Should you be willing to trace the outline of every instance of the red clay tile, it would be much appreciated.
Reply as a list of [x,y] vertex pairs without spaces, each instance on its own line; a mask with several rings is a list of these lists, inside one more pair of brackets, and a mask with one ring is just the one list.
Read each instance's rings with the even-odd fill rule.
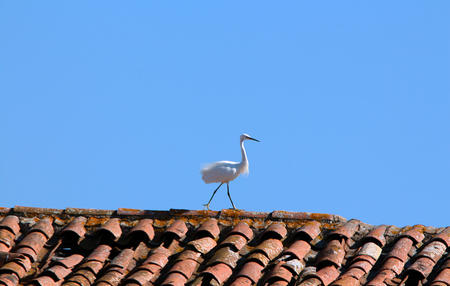
[[216,241],[212,238],[208,236],[201,238],[188,242],[190,243],[187,244],[191,246],[199,252],[203,254],[205,254],[207,253],[217,245]]
[[255,249],[255,250],[259,250],[266,254],[269,259],[272,260],[280,254],[283,249],[283,245],[281,241],[277,239],[266,239],[258,245]]
[[268,236],[273,237],[277,239],[281,240],[286,236],[287,232],[286,228],[285,228],[284,224],[280,223],[273,223],[264,231],[263,238]]
[[69,234],[76,236],[77,238],[81,238],[85,236],[86,231],[84,226],[87,220],[85,217],[80,216],[78,217],[77,217],[73,220],[65,227],[61,233],[64,235]]
[[352,269],[354,267],[358,268],[362,270],[367,274],[372,269],[373,265],[367,261],[365,260],[357,260],[351,264]]
[[185,276],[177,272],[175,272],[169,274],[161,285],[164,286],[169,286],[167,285],[174,286],[181,286],[185,285],[186,280],[187,280]]
[[396,275],[399,275],[402,271],[404,266],[404,262],[401,260],[395,257],[388,257],[380,269],[381,270],[389,270],[393,271]]
[[18,284],[19,282],[19,277],[15,274],[14,274],[5,273],[0,275],[0,283],[9,286],[14,286]]
[[134,254],[134,252],[133,250],[128,248],[123,250],[111,261],[110,266],[115,266],[121,268],[126,269],[129,264],[133,258]]
[[73,271],[61,265],[55,265],[51,267],[44,271],[44,274],[49,275],[56,278],[54,281],[57,281],[63,279],[69,274]]
[[361,240],[365,242],[368,241],[373,241],[377,242],[378,246],[382,247],[385,245],[386,241],[384,234],[386,230],[387,226],[383,225],[381,225],[372,229],[372,230]]
[[212,237],[210,238],[216,239],[220,233],[220,230],[218,226],[217,221],[216,219],[209,219],[201,224],[201,226],[197,229],[196,233],[197,237],[202,235],[206,235]]
[[108,245],[103,244],[98,246],[97,246],[91,254],[87,257],[86,261],[91,261],[93,260],[98,261],[103,263],[109,256],[111,251],[111,247]]
[[171,233],[175,235],[178,239],[180,239],[184,237],[188,230],[184,221],[180,220],[176,220],[167,228],[165,233]]
[[421,242],[424,238],[425,237],[423,233],[418,230],[417,228],[413,227],[413,228],[407,231],[401,235],[399,236],[402,237],[407,237],[413,240],[414,242],[414,244]]
[[359,227],[360,221],[352,219],[346,223],[329,234],[328,238],[331,239],[334,237],[338,236],[339,237],[343,237],[346,239],[351,238],[355,232],[356,232]]
[[162,268],[158,265],[154,264],[143,264],[138,267],[139,270],[144,270],[151,273],[155,274],[159,272]]
[[357,286],[361,285],[359,280],[351,276],[347,276],[339,278],[337,281],[336,281],[332,283],[332,286]]
[[60,264],[66,267],[67,268],[72,268],[76,265],[80,263],[84,258],[82,255],[78,254],[74,254],[59,260],[55,262],[57,263],[55,264]]
[[235,268],[238,260],[240,257],[239,253],[237,252],[232,251],[229,247],[225,247],[217,250],[208,262],[209,265],[220,263],[226,264],[227,266],[231,268]]
[[293,273],[293,275],[298,275],[303,270],[305,265],[304,264],[303,262],[297,259],[292,259],[287,261],[283,264],[283,268],[284,267]]
[[231,246],[237,251],[241,250],[247,243],[247,239],[243,236],[238,234],[233,234],[231,235],[230,235],[224,240],[220,243],[219,247],[226,246]]
[[295,232],[296,236],[298,234],[303,234],[307,236],[310,240],[314,240],[320,233],[320,228],[321,224],[319,222],[315,221],[309,221],[304,225],[296,230]]
[[365,243],[359,250],[357,255],[366,255],[371,257],[376,261],[380,257],[382,250],[382,248],[375,243],[373,242],[367,242],[369,243]]
[[423,256],[431,259],[436,263],[442,256],[446,250],[447,246],[443,243],[445,242],[435,240],[426,245],[419,253],[419,257]]
[[35,253],[39,253],[40,249],[41,250],[48,239],[47,238],[42,232],[32,232],[25,236],[25,238],[17,245],[17,249],[19,249],[23,247],[27,247],[33,249]]
[[219,263],[214,265],[207,268],[203,273],[208,273],[213,276],[215,280],[217,280],[219,284],[222,284],[231,276],[232,272],[232,268],[231,268],[227,265],[223,263]]
[[103,232],[101,231],[106,232],[112,235],[113,239],[116,240],[121,236],[122,232],[120,225],[120,220],[117,218],[111,218],[96,231],[96,233]]
[[265,267],[269,264],[270,260],[265,253],[259,252],[253,252],[247,257],[247,261],[253,261],[257,262],[264,267]]
[[31,269],[32,263],[28,257],[26,257],[22,259],[14,259],[13,261],[22,266],[25,270],[25,272],[27,272]]
[[190,278],[198,266],[199,265],[196,261],[192,260],[188,259],[190,260],[184,260],[176,262],[170,269],[168,273],[170,273],[177,272],[182,274],[188,279]]
[[102,282],[104,282],[110,285],[115,286],[119,284],[123,277],[124,276],[122,272],[114,271],[107,271],[103,276],[96,280],[96,285],[98,285]]
[[14,244],[15,236],[16,235],[6,229],[0,229],[0,242],[1,242],[6,245],[7,252]]
[[335,266],[327,266],[322,268],[316,272],[316,277],[318,277],[322,282],[324,286],[326,286],[333,282],[333,281],[337,279],[340,273],[339,272],[336,268]]
[[104,263],[99,261],[93,260],[82,263],[79,267],[79,269],[87,269],[96,274],[103,268]]
[[18,249],[17,248],[16,252],[24,255],[30,259],[32,261],[30,262],[35,262],[38,256],[36,252],[31,248],[27,247],[22,247]]
[[288,284],[288,282],[283,280],[278,280],[280,281],[276,281],[269,284],[265,284],[267,285],[276,286],[287,286]]
[[352,267],[346,271],[343,275],[344,276],[349,276],[353,277],[358,280],[360,280],[366,273],[363,269],[356,267]]
[[254,282],[252,283],[256,283],[260,278],[262,274],[261,273],[264,267],[258,263],[253,261],[249,261],[244,264],[242,268],[239,272],[237,276],[238,277],[239,277],[243,276],[248,278]]
[[70,282],[74,282],[78,284],[80,286],[90,286],[91,284],[90,280],[86,277],[84,275],[78,274],[71,277],[66,281]]
[[7,263],[1,267],[1,272],[5,272],[14,273],[20,278],[24,277],[25,273],[27,272],[24,267],[20,264],[16,262],[9,262]]
[[445,229],[440,233],[432,238],[432,241],[436,241],[435,240],[444,242],[448,248],[449,246],[450,248],[450,227],[448,227]]
[[17,216],[9,215],[7,216],[1,220],[0,225],[0,229],[5,229],[11,232],[15,235],[17,235],[20,231],[19,220]]
[[199,261],[200,256],[201,258],[201,253],[196,251],[196,250],[185,249],[184,251],[180,253],[178,257],[177,256],[176,261],[178,261],[190,259],[195,261]]
[[432,283],[431,286],[437,286],[439,282],[440,283],[446,283],[446,285],[450,285],[450,268],[446,268],[439,272],[439,273],[435,278]]
[[231,286],[250,286],[254,283],[253,282],[250,278],[243,276],[239,276],[241,277],[237,277],[230,285]]
[[415,271],[416,272],[421,274],[422,278],[426,278],[431,272],[435,264],[435,262],[431,259],[427,257],[419,257],[412,265],[408,267],[407,272]]
[[230,232],[228,235],[230,236],[236,234],[244,236],[247,240],[248,241],[252,239],[254,235],[252,230],[250,228],[247,223],[243,222],[239,222]]
[[395,257],[399,259],[403,262],[405,262],[408,258],[408,254],[413,244],[413,240],[412,240],[408,237],[401,237],[395,244],[391,251],[389,252],[388,257]]
[[47,276],[42,276],[33,280],[34,283],[41,286],[56,286],[56,283],[51,277]]
[[308,242],[302,240],[298,240],[296,241],[295,241],[290,245],[288,249],[283,252],[285,254],[290,254],[294,255],[297,259],[303,259],[308,252],[309,252],[311,248]]
[[47,218],[43,218],[34,225],[30,231],[30,232],[37,231],[38,231],[44,234],[47,238],[48,239],[53,235],[54,231],[52,224],[53,219]]
[[141,219],[136,226],[134,226],[130,232],[129,231],[128,236],[133,236],[137,234],[143,234],[146,238],[146,240],[152,240],[154,237],[154,230],[152,225],[153,221],[152,219]]
[[143,285],[150,281],[154,276],[154,275],[156,275],[151,272],[144,270],[139,270],[131,275],[127,280],[127,283],[124,284],[127,285],[131,282],[135,282],[142,286]]
[[152,252],[149,257],[145,260],[143,264],[153,264],[158,265],[162,268],[163,267],[167,264],[169,255],[165,253],[161,252]]
[[359,255],[357,256],[352,260],[355,261],[361,260],[369,262],[372,266],[375,265],[376,261],[373,257],[366,255]]
[[281,266],[284,264],[280,263],[276,265],[275,266],[271,271],[267,280],[269,283],[273,281],[279,280],[283,280],[287,282],[290,282],[293,277],[293,275],[289,270],[284,267]]
[[319,278],[315,277],[310,277],[300,283],[299,286],[322,286],[323,284],[321,280]]
[[329,262],[333,263],[336,267],[340,267],[342,262],[345,255],[345,251],[342,244],[337,240],[332,240],[330,241],[329,241],[325,248],[319,252],[317,259],[317,265],[319,265],[325,262]]

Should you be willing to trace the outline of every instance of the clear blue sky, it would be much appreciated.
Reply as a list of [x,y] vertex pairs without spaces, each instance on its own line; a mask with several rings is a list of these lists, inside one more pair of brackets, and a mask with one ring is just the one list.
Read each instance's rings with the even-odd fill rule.
[[[164,210],[171,208],[202,209],[216,186],[203,184],[199,171],[203,164],[219,160],[240,160],[239,135],[245,131],[263,142],[246,142],[251,174],[231,183],[231,194],[238,208],[253,211],[287,210],[338,214],[348,218],[357,218],[367,223],[405,225],[420,224],[442,226],[450,224],[450,30],[450,1],[118,1],[0,1],[0,178],[1,206],[10,207],[16,205],[59,208],[72,207],[107,209],[127,208]],[[225,188],[214,197],[211,207],[216,210],[230,207]]]

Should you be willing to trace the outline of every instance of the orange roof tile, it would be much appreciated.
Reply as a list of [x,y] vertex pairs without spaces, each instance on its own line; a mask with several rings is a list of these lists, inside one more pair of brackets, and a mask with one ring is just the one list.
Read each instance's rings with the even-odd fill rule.
[[163,285],[272,285],[395,285],[402,283],[409,285],[450,285],[450,257],[449,252],[450,228],[437,228],[418,226],[399,228],[387,225],[372,226],[356,220],[350,220],[334,215],[277,211],[269,213],[228,210],[216,211],[201,211],[183,210],[155,211],[126,209],[112,210],[93,210],[69,208],[63,210],[20,207],[0,208],[0,285],[10,286],[32,284],[46,286],[115,286],[119,285],[138,286]]

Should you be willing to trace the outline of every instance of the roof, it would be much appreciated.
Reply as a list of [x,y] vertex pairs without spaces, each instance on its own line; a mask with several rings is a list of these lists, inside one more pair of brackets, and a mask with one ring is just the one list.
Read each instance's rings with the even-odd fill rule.
[[8,286],[31,284],[46,286],[62,285],[69,286],[87,286],[92,285],[107,286],[126,285],[130,286],[165,285],[297,285],[305,286],[332,285],[419,285],[450,286],[450,228],[436,228],[417,225],[400,228],[388,225],[373,226],[354,219],[348,220],[336,215],[277,211],[269,213],[228,210],[214,211],[196,211],[182,210],[156,211],[121,209],[115,210],[97,210],[68,208],[63,210],[22,207],[0,208],[0,284]]

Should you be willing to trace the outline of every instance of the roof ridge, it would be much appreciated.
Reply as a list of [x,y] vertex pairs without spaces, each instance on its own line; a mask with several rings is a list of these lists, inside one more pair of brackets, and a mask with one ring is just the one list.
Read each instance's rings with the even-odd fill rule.
[[168,210],[145,210],[125,208],[120,208],[116,210],[89,209],[87,208],[70,208],[60,209],[35,207],[15,206],[12,208],[0,207],[0,215],[18,215],[26,217],[45,216],[54,216],[63,218],[67,216],[104,217],[137,218],[149,218],[153,219],[166,220],[175,218],[198,219],[214,218],[224,220],[248,219],[264,221],[280,221],[284,222],[301,221],[317,221],[329,224],[338,224],[348,221],[340,215],[305,212],[295,212],[278,210],[270,212],[263,212],[239,210],[227,209],[223,209],[219,211],[203,210],[172,209]]

